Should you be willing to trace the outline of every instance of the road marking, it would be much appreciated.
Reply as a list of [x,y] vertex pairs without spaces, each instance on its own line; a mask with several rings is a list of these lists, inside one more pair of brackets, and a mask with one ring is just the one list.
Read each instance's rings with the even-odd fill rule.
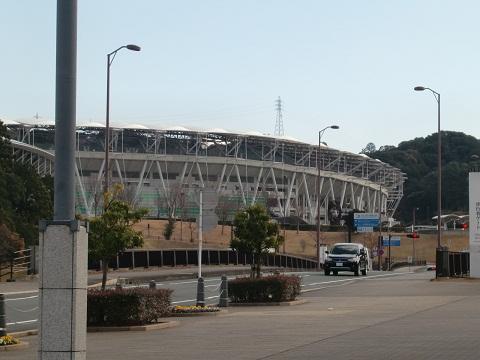
[[[405,273],[386,274],[374,275],[366,277],[361,278],[359,277],[337,280],[307,284],[305,285],[307,286],[322,285],[326,284],[341,283],[353,282],[363,280],[375,280],[380,277],[390,277],[404,275],[409,274],[413,274],[413,272],[403,272]],[[322,289],[329,288],[324,286],[324,287],[303,290],[300,292],[309,292]],[[332,287],[334,286],[329,286]]]
[[[187,281],[172,283],[155,283],[159,286],[179,285],[188,284],[194,284],[198,283],[198,280],[193,280],[195,281]],[[213,279],[204,279],[204,282],[208,282],[217,281],[221,278],[217,278]]]
[[8,292],[4,293],[4,295],[9,296],[16,295],[20,295],[34,293],[38,293],[38,290],[29,290],[31,291],[26,291],[12,292]]
[[171,304],[177,304],[189,302],[194,302],[197,300],[195,299],[190,299],[188,300],[184,300],[172,302]]
[[206,288],[211,287],[218,287],[219,284],[214,284],[212,285],[207,285],[203,286]]
[[[191,302],[195,302],[198,300],[196,299],[190,299],[188,300],[184,300],[172,302],[171,304],[177,304]],[[205,300],[210,300],[215,298],[219,298],[221,296],[217,295],[215,296],[206,297]]]
[[38,298],[38,295],[34,295],[34,296],[19,298],[5,299],[5,302],[10,301],[26,300],[29,299]]
[[39,319],[33,319],[35,320],[30,320],[15,322],[5,324],[7,325],[7,326],[23,324],[37,322],[38,320]]

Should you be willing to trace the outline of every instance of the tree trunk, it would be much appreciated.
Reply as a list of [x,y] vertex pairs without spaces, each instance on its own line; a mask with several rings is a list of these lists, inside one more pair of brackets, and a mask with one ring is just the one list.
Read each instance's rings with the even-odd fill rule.
[[108,260],[104,259],[102,261],[102,282],[101,289],[104,290],[105,290],[107,280],[108,264]]
[[256,254],[255,256],[256,270],[256,278],[260,278],[261,276],[261,256],[260,254]]

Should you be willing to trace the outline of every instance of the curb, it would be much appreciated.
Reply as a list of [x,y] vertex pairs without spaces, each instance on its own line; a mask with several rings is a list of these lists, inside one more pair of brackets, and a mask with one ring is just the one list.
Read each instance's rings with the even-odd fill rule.
[[165,321],[160,323],[144,325],[130,326],[87,326],[87,332],[110,332],[131,331],[146,331],[162,329],[174,327],[179,325],[179,321]]
[[430,279],[430,281],[435,282],[464,282],[468,283],[471,282],[475,283],[480,281],[480,278],[462,277],[440,277],[436,278]]
[[217,311],[203,312],[193,313],[195,312],[189,313],[173,313],[172,312],[171,317],[188,317],[207,316],[216,316],[228,313],[228,310],[222,310],[224,309]]
[[308,302],[306,299],[298,299],[298,300],[282,302],[275,302],[255,303],[229,303],[229,306],[239,307],[240,306],[291,306],[300,305],[304,304]]
[[30,330],[15,332],[10,333],[10,335],[14,337],[19,338],[36,335],[38,335],[38,330],[36,329],[32,330]]
[[24,349],[29,347],[29,343],[27,342],[19,342],[18,344],[10,345],[4,345],[0,346],[0,351],[12,351]]

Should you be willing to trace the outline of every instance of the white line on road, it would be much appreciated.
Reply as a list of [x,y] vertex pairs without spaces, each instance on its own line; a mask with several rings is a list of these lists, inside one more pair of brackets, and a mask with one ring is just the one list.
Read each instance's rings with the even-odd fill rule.
[[[198,300],[194,299],[190,299],[188,300],[184,300],[172,302],[172,304],[177,304],[191,302],[195,302]],[[218,298],[221,296],[217,295],[215,296],[206,297],[205,300],[209,300],[213,299]]]
[[34,296],[19,298],[5,299],[5,302],[10,301],[26,300],[29,299],[38,298],[38,295],[34,295]]
[[5,324],[7,325],[7,326],[23,324],[36,322],[39,320],[37,319],[32,319],[34,320],[30,320],[15,322]]
[[[307,284],[305,285],[308,286],[321,285],[337,283],[352,283],[356,281],[356,280],[360,281],[361,280],[374,280],[380,277],[390,277],[409,274],[413,274],[413,272],[404,272],[406,273],[385,274],[377,275],[373,275],[368,277],[358,278],[352,278],[322,282]],[[324,289],[330,287],[334,287],[332,286],[325,286],[323,287],[303,290],[300,292],[310,292],[312,291]]]

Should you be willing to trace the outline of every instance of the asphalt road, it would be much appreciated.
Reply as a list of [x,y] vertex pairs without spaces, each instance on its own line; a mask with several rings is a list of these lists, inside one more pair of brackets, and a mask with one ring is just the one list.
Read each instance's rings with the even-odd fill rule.
[[[16,294],[10,294],[6,296],[6,304],[7,328],[8,332],[15,332],[36,329],[38,325],[38,317],[39,313],[38,302],[38,292],[24,292]],[[404,273],[393,273],[372,271],[366,276],[360,276],[356,277],[349,273],[342,273],[336,276],[326,276],[321,272],[300,272],[288,273],[299,275],[302,279],[302,293],[307,293],[320,290],[339,287],[348,286],[361,281],[368,281],[385,278],[394,281],[397,276]],[[195,278],[190,280],[182,280],[160,281],[156,283],[158,288],[168,288],[174,290],[172,296],[172,305],[192,305],[196,303],[197,281]],[[207,305],[214,305],[218,304],[219,298],[219,290],[221,281],[221,277],[207,277],[205,280],[205,301]],[[237,276],[230,276],[230,280]]]

